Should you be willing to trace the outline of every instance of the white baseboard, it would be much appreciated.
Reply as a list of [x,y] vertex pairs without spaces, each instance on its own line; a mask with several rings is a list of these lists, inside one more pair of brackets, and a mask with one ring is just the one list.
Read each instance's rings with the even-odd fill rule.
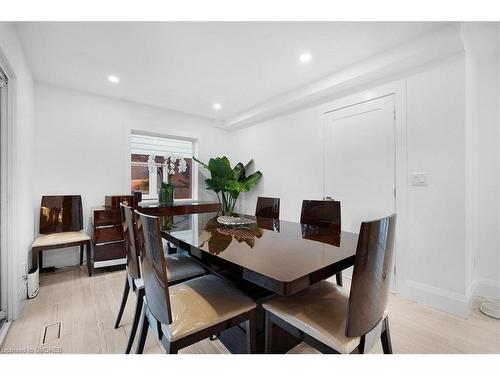
[[466,294],[462,294],[443,289],[426,284],[410,280],[406,280],[406,291],[407,295],[403,296],[404,297],[440,310],[463,318],[467,318],[470,311],[470,307],[469,303],[472,298],[473,289],[469,288]]
[[500,299],[500,284],[494,280],[479,278],[473,281],[467,290],[465,294],[461,294],[440,288],[431,285],[418,282],[411,280],[406,281],[405,295],[399,294],[400,297],[412,300],[419,303],[466,319],[469,315],[476,296],[488,298]]

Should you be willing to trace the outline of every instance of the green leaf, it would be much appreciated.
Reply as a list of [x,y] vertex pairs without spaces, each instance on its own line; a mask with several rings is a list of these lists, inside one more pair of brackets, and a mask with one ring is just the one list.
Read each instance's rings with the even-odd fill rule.
[[212,190],[216,192],[217,193],[223,189],[224,188],[224,184],[222,184],[216,179],[206,179],[205,181],[207,185],[207,190]]
[[248,191],[252,188],[258,183],[262,176],[262,172],[258,171],[252,174],[244,179],[243,183],[244,187],[244,191]]
[[239,162],[233,169],[234,180],[239,181],[245,178],[246,177],[245,168],[241,162]]
[[232,180],[226,185],[226,189],[231,192],[236,192],[238,193],[243,192],[245,191],[245,187],[243,182]]
[[224,179],[231,180],[233,177],[233,172],[231,168],[230,163],[227,157],[223,156],[222,157],[212,158],[209,161],[208,168],[212,175],[212,178],[217,177]]

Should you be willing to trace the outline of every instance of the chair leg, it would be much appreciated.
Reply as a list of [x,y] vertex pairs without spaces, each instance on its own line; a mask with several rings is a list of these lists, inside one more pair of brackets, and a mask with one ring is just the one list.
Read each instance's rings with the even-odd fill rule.
[[343,286],[342,273],[343,272],[339,272],[335,274],[336,278],[336,282],[338,286]]
[[80,245],[80,261],[79,265],[82,266],[83,264],[83,259],[84,245]]
[[87,262],[88,274],[90,278],[92,275],[92,268],[91,251],[91,246],[88,242],[86,245],[86,253],[87,257],[86,264]]
[[118,328],[124,311],[129,293],[130,287],[128,280],[126,276],[124,290],[120,307],[114,328]]
[[143,305],[144,289],[138,289],[138,292],[136,306],[133,323],[131,329],[127,346],[125,354],[129,354],[131,350],[134,339],[135,338],[140,319],[141,315],[141,312]]
[[272,336],[273,324],[270,318],[270,312],[266,310],[265,313],[265,349],[264,349],[266,354],[271,353],[272,347]]
[[166,354],[178,354],[179,349],[175,344],[168,341],[162,341],[162,344],[166,352]]
[[390,334],[389,324],[388,317],[384,319],[381,336],[381,341],[383,349],[383,353],[386,354],[393,354],[391,339]]
[[138,342],[136,350],[136,354],[142,354],[143,352],[146,340],[149,327],[149,322],[146,314],[145,307],[142,311],[142,324]]
[[361,336],[360,343],[351,353],[352,354],[364,354],[365,352],[365,336]]
[[255,312],[251,312],[250,315],[249,319],[247,320],[245,324],[246,332],[246,338],[247,350],[248,354],[252,354],[256,353],[256,331],[255,316]]
[[38,261],[39,273],[42,273],[43,271],[43,252],[44,251],[40,250],[38,252]]

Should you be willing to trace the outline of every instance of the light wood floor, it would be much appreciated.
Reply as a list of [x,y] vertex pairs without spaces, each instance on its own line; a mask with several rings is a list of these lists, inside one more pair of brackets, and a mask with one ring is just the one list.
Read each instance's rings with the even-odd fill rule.
[[[56,348],[63,353],[123,353],[132,321],[135,295],[130,296],[122,321],[122,325],[117,329],[113,328],[122,292],[126,271],[100,273],[89,279],[84,268],[69,268],[41,276],[39,296],[27,302],[21,318],[13,322],[2,348],[4,352],[9,349],[38,348]],[[391,336],[395,353],[500,353],[500,321],[486,317],[478,311],[480,300],[476,301],[473,311],[468,319],[461,319],[391,295],[389,303]],[[218,341],[205,340],[180,351],[183,353],[227,353],[226,348]],[[61,338],[46,344],[40,345],[43,326],[62,321]],[[145,353],[162,353],[163,349],[157,343],[153,336],[149,333]],[[289,353],[318,353],[305,344],[300,344]],[[371,353],[383,353],[379,343]]]

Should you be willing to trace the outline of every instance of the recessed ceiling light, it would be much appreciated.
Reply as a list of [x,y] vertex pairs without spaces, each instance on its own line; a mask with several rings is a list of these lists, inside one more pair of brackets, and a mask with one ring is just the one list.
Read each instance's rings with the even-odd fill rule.
[[299,57],[300,62],[305,63],[309,62],[312,58],[312,55],[309,53],[302,53]]
[[222,107],[220,103],[215,103],[214,102],[213,107],[215,110],[220,110]]
[[114,84],[119,83],[120,79],[117,76],[111,75],[109,77],[108,75],[108,80],[112,83]]

